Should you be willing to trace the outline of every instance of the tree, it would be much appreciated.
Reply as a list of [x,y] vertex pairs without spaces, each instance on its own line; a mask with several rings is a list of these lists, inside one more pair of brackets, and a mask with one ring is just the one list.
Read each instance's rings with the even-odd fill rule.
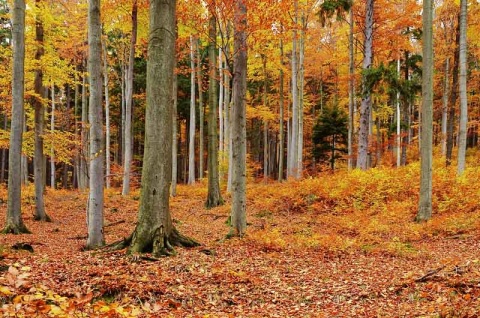
[[325,107],[320,115],[316,124],[313,129],[314,157],[317,159],[324,159],[328,158],[330,163],[331,169],[335,170],[335,160],[341,157],[337,152],[347,153],[349,151],[344,147],[348,140],[348,126],[347,128],[348,116],[336,105],[332,107]]
[[148,44],[147,83],[147,95],[144,160],[141,184],[142,183],[138,221],[135,230],[129,238],[116,244],[116,248],[121,248],[129,246],[129,253],[139,253],[152,251],[154,256],[169,255],[174,253],[173,246],[193,247],[199,245],[195,241],[180,234],[173,225],[169,205],[169,190],[171,182],[172,146],[172,100],[175,57],[175,18],[176,0],[150,0],[150,24]]
[[432,145],[433,138],[432,137],[433,128],[432,124],[433,120],[433,52],[433,30],[432,26],[433,14],[433,0],[424,0],[422,17],[423,23],[423,37],[422,35],[423,45],[422,49],[423,57],[422,94],[421,138],[420,155],[421,168],[420,177],[420,189],[419,208],[416,219],[419,222],[425,221],[431,218],[432,212]]
[[188,178],[188,184],[195,184],[195,126],[196,120],[195,115],[196,111],[195,106],[195,83],[196,77],[195,64],[195,60],[194,56],[195,48],[193,37],[194,36],[190,36],[190,53],[191,73],[190,75],[191,79],[190,83],[191,87],[190,95],[190,110],[189,133],[189,140],[188,155],[189,161],[188,165],[189,169]]
[[458,153],[457,172],[459,176],[465,171],[465,161],[467,142],[467,129],[468,115],[467,92],[467,0],[460,0],[460,23],[459,27],[460,31],[459,54],[459,84],[460,106],[460,117],[458,141]]
[[209,45],[208,49],[209,63],[209,84],[208,101],[209,105],[208,116],[208,192],[206,206],[209,208],[215,207],[223,204],[223,199],[220,192],[219,181],[218,141],[217,124],[217,109],[218,103],[217,94],[216,41],[216,29],[215,6],[215,1],[212,1],[209,5],[210,16],[209,21]]
[[233,168],[232,175],[232,198],[231,217],[232,231],[229,235],[233,235],[241,237],[245,234],[247,224],[246,223],[246,102],[246,86],[247,64],[247,43],[246,39],[247,15],[247,10],[245,0],[235,0],[234,35],[234,67],[233,90],[232,141]]
[[126,73],[126,79],[125,84],[126,88],[125,93],[125,124],[124,128],[125,132],[124,155],[124,171],[123,182],[122,195],[128,195],[130,191],[130,174],[133,152],[132,119],[133,86],[133,76],[135,56],[135,48],[137,37],[137,15],[138,11],[137,0],[134,0],[131,13],[132,21],[132,31],[130,43],[130,48],[127,72]]
[[[45,211],[44,196],[44,191],[45,187],[44,178],[44,170],[45,156],[43,150],[44,144],[43,140],[45,116],[44,97],[45,88],[43,85],[43,71],[41,66],[38,65],[34,72],[34,89],[35,95],[31,102],[34,107],[35,135],[35,154],[33,159],[34,169],[35,201],[35,212],[34,219],[41,221],[52,221]],[[35,38],[37,47],[35,55],[35,60],[40,64],[42,57],[44,54],[44,31],[42,19],[39,13],[40,0],[36,0],[35,3],[37,11],[35,18]]]
[[89,101],[90,147],[89,158],[90,162],[89,175],[89,195],[87,207],[87,220],[88,234],[86,246],[87,249],[93,249],[104,245],[103,223],[104,193],[104,153],[103,115],[102,92],[102,84],[101,49],[102,51],[101,37],[100,0],[90,0],[88,8],[88,40],[89,48],[88,61],[89,83],[90,92]]
[[25,51],[25,0],[15,0],[13,4],[12,27],[13,61],[12,100],[12,112],[10,142],[9,157],[8,190],[8,201],[5,227],[2,232],[18,234],[23,233],[30,233],[24,224],[21,215],[21,174],[18,172],[21,171],[22,142],[23,136],[24,104],[24,73]]
[[373,42],[374,20],[373,18],[374,14],[374,0],[367,0],[365,6],[365,19],[364,57],[362,66],[363,68],[363,78],[362,82],[363,88],[360,112],[359,141],[358,141],[357,168],[364,170],[368,169],[368,156],[369,134],[369,129],[371,106],[371,95],[370,88],[367,82],[368,72],[372,65],[373,57]]

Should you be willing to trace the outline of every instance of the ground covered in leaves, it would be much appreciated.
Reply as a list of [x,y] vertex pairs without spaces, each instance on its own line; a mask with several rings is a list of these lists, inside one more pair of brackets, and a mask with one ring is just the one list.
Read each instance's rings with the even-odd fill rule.
[[[228,231],[229,196],[225,206],[209,210],[205,210],[206,185],[180,186],[178,196],[172,199],[172,213],[176,227],[183,233],[193,237],[204,244],[198,248],[177,250],[178,256],[163,258],[157,262],[145,260],[133,261],[122,251],[81,251],[86,239],[85,207],[87,194],[76,191],[47,190],[46,207],[54,223],[33,222],[33,188],[27,187],[23,194],[24,221],[33,235],[0,235],[1,254],[0,267],[0,312],[6,317],[330,317],[477,317],[480,309],[480,191],[476,184],[480,178],[480,169],[468,170],[463,178],[456,178],[454,171],[437,168],[434,181],[434,219],[426,224],[414,224],[418,194],[418,165],[397,170],[372,170],[368,172],[339,173],[299,182],[256,184],[252,182],[248,190],[248,235],[242,239],[222,240]],[[105,229],[107,244],[129,235],[135,224],[139,192],[123,198],[119,189],[106,190]],[[4,220],[6,204],[2,202],[0,223]],[[0,196],[6,203],[6,189],[1,189]]]

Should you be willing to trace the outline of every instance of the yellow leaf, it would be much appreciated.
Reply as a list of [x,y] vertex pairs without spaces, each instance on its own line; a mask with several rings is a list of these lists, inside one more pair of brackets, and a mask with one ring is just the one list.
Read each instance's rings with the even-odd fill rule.
[[11,295],[13,294],[8,287],[4,286],[0,286],[0,293],[4,295]]

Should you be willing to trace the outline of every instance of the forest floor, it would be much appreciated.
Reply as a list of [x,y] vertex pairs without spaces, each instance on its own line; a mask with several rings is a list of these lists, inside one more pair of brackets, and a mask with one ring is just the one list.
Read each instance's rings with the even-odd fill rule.
[[[23,195],[23,219],[33,235],[0,235],[0,310],[4,317],[297,317],[478,317],[480,310],[480,189],[467,180],[479,180],[479,170],[469,171],[465,180],[456,180],[450,171],[445,172],[434,181],[440,190],[434,192],[434,219],[427,224],[414,224],[416,200],[415,171],[405,169],[400,173],[389,171],[374,171],[372,175],[357,173],[353,175],[341,174],[298,182],[259,184],[250,185],[248,192],[248,233],[244,239],[222,240],[228,231],[229,197],[225,206],[207,210],[203,207],[206,194],[205,182],[192,186],[180,186],[178,195],[171,202],[174,223],[181,232],[198,240],[203,246],[190,249],[177,248],[178,256],[162,258],[158,263],[146,260],[134,261],[122,251],[82,251],[86,238],[86,194],[78,191],[47,190],[46,207],[54,223],[40,223],[33,220],[33,187],[25,188]],[[105,191],[105,233],[108,244],[129,235],[135,226],[139,192],[122,198],[119,188]],[[11,249],[18,242],[28,243],[35,252]],[[6,189],[1,189],[0,198],[6,203]],[[3,215],[7,205],[2,202],[1,209]]]

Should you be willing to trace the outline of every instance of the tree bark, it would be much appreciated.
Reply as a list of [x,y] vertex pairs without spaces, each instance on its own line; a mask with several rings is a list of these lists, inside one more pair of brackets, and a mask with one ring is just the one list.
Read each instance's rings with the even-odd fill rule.
[[304,123],[303,125],[304,117],[304,71],[305,49],[305,36],[307,25],[305,19],[305,13],[302,12],[300,37],[299,46],[298,74],[298,140],[297,144],[298,150],[296,168],[296,179],[301,178],[303,174],[303,156],[304,130]]
[[208,125],[208,192],[206,204],[207,208],[215,207],[223,204],[224,202],[220,192],[219,181],[218,141],[217,126],[217,105],[218,101],[217,97],[216,46],[216,29],[215,6],[214,2],[210,4],[209,35],[209,41],[210,41],[208,50],[209,52],[209,102]]
[[458,21],[456,30],[455,47],[455,53],[453,62],[452,77],[452,84],[450,98],[449,112],[447,120],[447,134],[446,157],[446,166],[450,166],[451,164],[454,145],[454,134],[456,118],[456,109],[458,93],[459,67],[460,29],[460,15],[458,15]]
[[12,96],[12,112],[10,141],[8,179],[8,200],[5,226],[2,232],[18,234],[23,233],[30,233],[24,224],[21,215],[21,174],[18,172],[21,171],[22,140],[23,136],[24,104],[24,72],[25,50],[25,0],[14,0],[13,4],[12,25],[13,61]]
[[[284,176],[284,155],[285,151],[284,147],[285,143],[284,120],[284,72],[282,67],[281,69],[280,67],[279,84],[279,120],[280,118],[279,127],[279,154],[278,177],[278,181],[282,183]],[[284,41],[280,40],[280,52],[281,64],[283,68],[283,57],[284,55],[283,48],[283,42]]]
[[449,91],[449,79],[450,59],[448,56],[445,60],[444,78],[444,82],[442,104],[442,110],[441,133],[441,146],[442,156],[446,156],[447,134],[447,123],[448,113]]
[[232,182],[232,199],[231,214],[232,232],[229,234],[241,237],[245,234],[247,224],[246,223],[246,104],[246,85],[247,63],[247,46],[246,37],[247,19],[246,21],[247,10],[245,0],[236,0],[235,4],[234,25],[234,72],[233,93],[232,144],[233,165]]
[[87,74],[84,69],[82,84],[82,102],[81,125],[81,146],[80,163],[79,184],[79,188],[83,190],[87,189],[89,177],[88,172],[89,169],[87,160],[88,148],[88,131],[87,127],[88,115],[87,89]]
[[354,133],[354,102],[355,96],[354,92],[355,88],[355,77],[354,79],[355,71],[355,66],[354,43],[354,23],[353,10],[354,9],[350,8],[349,13],[349,103],[348,110],[349,108],[348,126],[348,142],[347,146],[348,154],[348,168],[349,170],[353,169],[354,165],[353,153]]
[[132,29],[130,45],[129,60],[126,76],[125,113],[125,128],[124,167],[122,195],[128,195],[130,191],[130,176],[133,152],[132,120],[133,121],[132,115],[133,91],[133,77],[135,54],[135,48],[137,36],[137,14],[138,10],[137,5],[137,0],[134,0],[132,8]]
[[191,73],[190,75],[191,79],[190,83],[191,87],[190,96],[190,108],[189,131],[189,138],[188,159],[189,157],[188,166],[188,184],[195,184],[195,141],[196,111],[195,106],[196,102],[195,89],[195,76],[196,78],[194,51],[194,43],[193,36],[190,36],[190,51],[191,69]]
[[104,80],[105,102],[105,123],[106,127],[105,146],[105,157],[106,167],[105,172],[106,176],[105,181],[106,188],[109,189],[110,187],[111,169],[110,142],[111,144],[110,123],[110,109],[109,86],[109,69],[107,55],[107,50],[105,41],[102,41],[103,51]]
[[88,61],[89,83],[90,92],[89,101],[90,146],[89,159],[90,163],[89,174],[90,174],[89,185],[90,190],[87,207],[87,222],[88,234],[86,246],[87,249],[95,249],[105,244],[104,238],[103,227],[104,189],[104,151],[103,116],[102,93],[101,35],[100,0],[90,0],[88,9],[88,40],[89,48]]
[[202,82],[203,84],[202,65],[202,57],[200,51],[200,45],[201,44],[197,43],[196,47],[197,61],[198,59],[197,66],[197,82],[199,97],[199,126],[200,124],[199,131],[199,178],[202,179],[204,175],[203,176],[204,170],[204,116],[203,93],[203,87]]
[[422,34],[423,46],[422,50],[423,58],[422,91],[422,111],[421,134],[420,161],[421,168],[420,177],[420,188],[419,209],[416,218],[417,222],[425,221],[430,219],[432,214],[432,155],[433,107],[433,32],[432,28],[433,12],[433,0],[424,0],[422,17],[423,27],[423,36]]
[[178,83],[177,74],[175,70],[175,66],[177,65],[177,61],[174,56],[174,71],[172,85],[173,97],[172,120],[172,173],[171,196],[177,196],[178,170],[178,124],[177,119],[178,115],[177,111],[178,101]]
[[148,46],[147,81],[147,94],[145,143],[140,204],[137,225],[130,239],[129,253],[139,253],[152,251],[154,256],[167,255],[172,254],[174,245],[189,246],[194,246],[199,244],[179,234],[173,225],[169,207],[169,190],[171,181],[172,125],[172,102],[175,43],[175,0],[150,0],[150,26]]
[[56,106],[55,101],[55,86],[53,82],[52,81],[51,90],[51,107],[50,126],[50,130],[52,137],[52,145],[50,151],[50,187],[53,189],[57,188],[56,187],[56,179],[55,158],[55,152],[53,140],[54,140],[55,124],[55,110]]
[[467,100],[467,34],[467,0],[460,0],[460,31],[459,54],[459,81],[460,113],[458,145],[457,174],[462,175],[465,169],[465,165],[467,142],[468,105]]
[[366,3],[365,28],[364,50],[363,69],[364,74],[363,77],[363,89],[362,100],[360,110],[360,122],[357,161],[357,168],[364,170],[368,169],[369,141],[369,131],[371,107],[371,93],[367,83],[366,82],[366,73],[372,67],[373,53],[373,34],[374,18],[373,20],[374,12],[374,0],[367,0]]

